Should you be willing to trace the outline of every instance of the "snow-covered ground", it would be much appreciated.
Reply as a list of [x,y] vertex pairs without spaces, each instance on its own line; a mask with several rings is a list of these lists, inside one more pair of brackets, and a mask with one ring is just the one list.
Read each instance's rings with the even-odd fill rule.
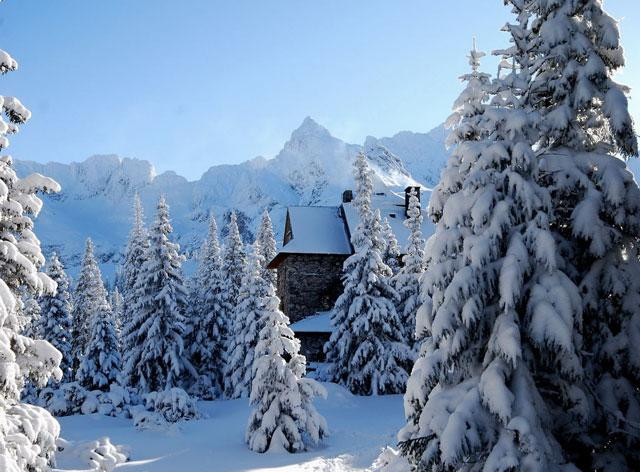
[[[244,432],[250,409],[247,399],[223,401],[199,402],[199,409],[204,418],[179,424],[167,431],[139,431],[134,428],[131,420],[94,415],[82,415],[60,418],[63,439],[79,442],[109,437],[112,443],[127,446],[131,461],[118,467],[118,470],[154,472],[209,472],[276,471],[280,472],[307,471],[321,472],[365,470],[369,468],[384,446],[395,444],[397,431],[403,424],[402,396],[357,397],[336,384],[324,384],[328,391],[328,399],[317,399],[315,403],[319,411],[327,420],[332,434],[322,446],[308,452],[296,454],[280,453],[257,454],[249,451],[244,442]],[[63,470],[88,470],[87,467],[63,455],[58,460],[58,467]]]

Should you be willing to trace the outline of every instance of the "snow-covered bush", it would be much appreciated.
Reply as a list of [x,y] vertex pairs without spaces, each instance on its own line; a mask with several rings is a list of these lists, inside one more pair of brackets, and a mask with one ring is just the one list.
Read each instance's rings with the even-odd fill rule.
[[38,404],[56,416],[65,416],[77,414],[87,414],[98,413],[108,416],[130,416],[129,408],[139,402],[138,398],[131,390],[116,384],[111,384],[108,391],[95,390],[91,391],[85,389],[78,382],[72,382],[45,388],[39,393]]
[[4,472],[15,472],[47,470],[49,465],[53,460],[56,444],[60,431],[60,426],[53,416],[40,407],[23,403],[19,403],[7,408],[6,412],[0,408],[0,422],[2,426],[0,438],[0,469]]
[[386,446],[371,466],[371,472],[408,472],[411,470],[411,466],[406,458],[396,449]]
[[109,438],[105,437],[98,440],[84,442],[76,444],[59,438],[58,442],[59,456],[67,463],[71,463],[75,466],[85,467],[91,467],[90,471],[101,472],[111,472],[120,464],[127,462],[129,457],[129,452],[125,447],[112,444]]
[[141,404],[130,408],[131,417],[136,428],[142,430],[164,430],[171,427],[176,422],[194,419],[199,416],[195,400],[191,397],[182,389],[174,387],[163,391],[151,392],[143,395]]
[[82,405],[87,397],[87,391],[78,382],[70,382],[48,387],[41,390],[38,397],[38,404],[49,411],[52,414],[56,416],[65,416],[79,413]]
[[81,406],[80,411],[83,414],[88,414],[97,413],[107,416],[118,416],[131,417],[130,409],[132,405],[136,405],[131,400],[137,400],[137,396],[131,391],[116,384],[111,384],[109,391],[93,390],[87,392],[85,399]]

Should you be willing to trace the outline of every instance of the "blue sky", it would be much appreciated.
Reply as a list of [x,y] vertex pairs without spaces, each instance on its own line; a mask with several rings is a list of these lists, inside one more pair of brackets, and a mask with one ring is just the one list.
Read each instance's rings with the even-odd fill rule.
[[[193,180],[213,164],[240,162],[260,154],[271,158],[308,114],[341,138],[359,144],[367,135],[386,136],[401,130],[427,131],[443,121],[460,89],[457,77],[466,70],[466,53],[475,34],[481,48],[489,50],[506,45],[507,35],[498,31],[510,15],[500,0],[431,1],[427,0],[321,0],[183,0],[7,0],[0,5],[0,45],[20,62],[20,70],[2,78],[2,94],[18,96],[35,116],[12,141],[11,154],[20,159],[69,162],[81,160],[93,154],[110,153],[151,160],[159,171],[173,170]],[[635,0],[605,0],[605,7],[620,20],[629,67],[618,78],[635,90],[632,111],[640,119],[640,3]],[[487,60],[485,69],[494,72],[494,60]]]

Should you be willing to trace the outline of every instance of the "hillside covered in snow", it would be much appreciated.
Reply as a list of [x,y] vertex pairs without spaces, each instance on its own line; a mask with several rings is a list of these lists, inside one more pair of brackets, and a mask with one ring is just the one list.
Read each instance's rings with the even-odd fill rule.
[[63,164],[54,162],[45,164],[28,161],[16,161],[16,169],[21,176],[36,172],[52,177],[62,185],[62,191],[58,194],[45,196],[45,206],[36,221],[36,229],[46,255],[54,251],[58,252],[72,275],[77,274],[85,238],[93,238],[104,275],[111,278],[119,261],[131,224],[133,195],[140,193],[148,223],[155,213],[155,205],[160,195],[164,194],[169,205],[176,239],[189,258],[197,250],[205,234],[209,215],[214,214],[223,228],[232,209],[238,213],[240,228],[245,242],[251,242],[263,208],[269,209],[279,239],[282,230],[286,207],[293,205],[334,205],[339,203],[343,190],[353,188],[352,163],[357,153],[364,148],[375,175],[377,188],[404,186],[418,182],[429,187],[436,183],[447,156],[444,144],[445,132],[441,126],[428,133],[401,132],[389,138],[368,137],[363,145],[349,144],[331,135],[329,131],[310,118],[306,118],[274,158],[257,157],[237,165],[218,165],[211,167],[198,181],[190,181],[172,171],[156,175],[151,162],[112,155],[97,155],[79,163]]

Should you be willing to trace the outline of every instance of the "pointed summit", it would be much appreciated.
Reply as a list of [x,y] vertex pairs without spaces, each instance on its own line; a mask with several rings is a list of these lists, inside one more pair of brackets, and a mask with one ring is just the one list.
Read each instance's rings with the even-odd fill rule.
[[312,118],[309,116],[307,116],[296,130],[294,130],[291,136],[291,141],[299,140],[310,137],[332,137],[330,133],[326,128],[319,124]]

